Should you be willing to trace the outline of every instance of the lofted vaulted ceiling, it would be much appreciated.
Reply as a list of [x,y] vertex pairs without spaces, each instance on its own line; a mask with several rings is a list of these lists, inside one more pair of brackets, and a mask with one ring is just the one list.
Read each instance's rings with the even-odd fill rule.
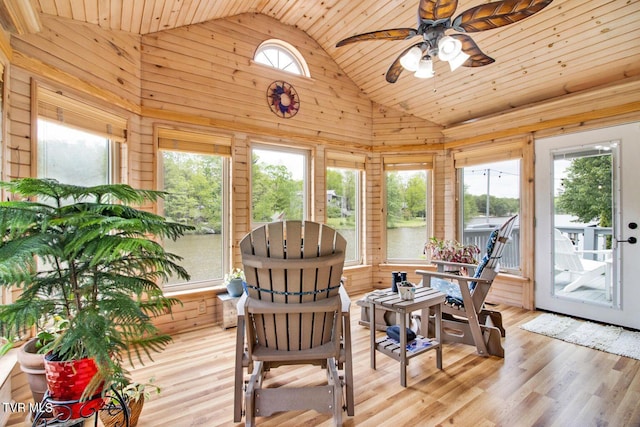
[[[341,39],[357,34],[389,28],[416,27],[418,0],[223,0],[32,0],[33,8],[41,14],[58,16],[95,24],[104,28],[146,34],[249,12],[264,14],[303,31],[318,42],[357,86],[373,101],[444,126],[449,126],[572,93],[640,76],[640,0],[555,0],[540,12],[522,21],[500,28],[473,34],[473,38],[483,52],[497,60],[492,65],[476,68],[461,67],[452,73],[447,63],[434,60],[435,77],[427,80],[417,79],[410,73],[404,72],[395,84],[386,83],[384,76],[389,66],[403,49],[415,43],[418,39],[393,41],[365,41],[338,48],[334,45]],[[466,9],[489,2],[481,0],[459,0],[455,16]]]

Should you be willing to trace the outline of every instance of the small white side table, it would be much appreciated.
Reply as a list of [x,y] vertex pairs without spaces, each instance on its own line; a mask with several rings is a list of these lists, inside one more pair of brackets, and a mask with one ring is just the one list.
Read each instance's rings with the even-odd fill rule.
[[217,295],[221,303],[223,312],[222,324],[222,328],[226,329],[237,326],[237,304],[241,297],[232,297],[227,293],[221,293]]

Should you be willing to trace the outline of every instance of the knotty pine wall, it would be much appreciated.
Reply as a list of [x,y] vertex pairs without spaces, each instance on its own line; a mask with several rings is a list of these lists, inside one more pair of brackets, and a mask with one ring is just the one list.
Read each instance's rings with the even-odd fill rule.
[[[324,153],[327,149],[366,154],[366,205],[365,213],[366,233],[365,266],[346,269],[347,287],[352,293],[363,292],[375,287],[387,287],[392,270],[401,269],[412,273],[418,265],[396,266],[383,264],[384,219],[382,155],[412,152],[434,154],[433,184],[433,234],[442,237],[454,237],[456,224],[455,176],[450,149],[468,144],[490,143],[497,138],[521,135],[530,137],[535,132],[558,133],[574,127],[605,125],[611,121],[637,119],[630,96],[637,96],[638,84],[617,88],[604,88],[591,97],[581,97],[578,102],[562,104],[564,114],[573,104],[581,104],[576,115],[554,122],[551,115],[558,104],[553,103],[532,112],[534,117],[544,110],[547,122],[544,127],[530,127],[534,120],[526,109],[448,129],[374,104],[348,79],[324,51],[305,33],[263,15],[246,14],[220,20],[142,36],[125,32],[104,30],[98,26],[42,15],[43,31],[37,34],[10,36],[10,48],[0,45],[9,60],[6,85],[8,92],[5,154],[3,158],[3,179],[33,175],[32,134],[34,130],[31,93],[34,81],[56,88],[64,93],[126,117],[129,121],[125,177],[133,187],[156,188],[157,154],[152,130],[159,124],[183,128],[228,133],[232,139],[232,243],[233,265],[240,265],[237,243],[250,228],[249,171],[250,146],[255,142],[279,144],[310,149],[313,157],[312,219],[323,222],[325,213]],[[220,323],[221,315],[215,289],[180,295],[185,305],[175,310],[173,317],[164,316],[157,322],[164,331],[173,332]],[[259,43],[269,38],[281,38],[296,46],[308,62],[312,78],[287,75],[255,63],[251,59]],[[281,78],[293,84],[301,97],[301,110],[293,119],[280,119],[271,113],[266,102],[266,88],[270,82]],[[502,278],[491,294],[496,300],[533,309],[531,288],[519,282],[531,283],[531,278],[507,278],[504,288]],[[587,111],[607,99],[608,114],[592,116]],[[621,109],[617,110],[614,99],[620,100]],[[203,303],[206,309],[202,315],[199,309]]]
[[[311,215],[314,220],[325,221],[325,149],[363,154],[366,158],[367,199],[376,202],[366,210],[366,265],[345,270],[349,291],[355,293],[365,292],[381,281],[372,267],[382,260],[380,241],[383,222],[381,152],[402,152],[409,146],[416,152],[441,152],[443,137],[439,126],[401,113],[374,106],[342,72],[324,51],[306,34],[263,15],[247,14],[202,24],[141,36],[105,30],[93,25],[43,15],[42,33],[11,37],[12,52],[9,113],[10,117],[8,166],[4,177],[10,179],[35,173],[31,138],[34,116],[31,110],[31,94],[34,81],[129,118],[125,176],[132,185],[141,188],[157,188],[157,152],[153,129],[158,125],[228,134],[232,140],[232,252],[235,266],[241,264],[237,244],[250,228],[249,169],[251,145],[256,142],[308,149],[312,154],[313,187],[311,193]],[[175,308],[174,314],[160,317],[157,322],[163,330],[172,333],[219,323],[222,316],[215,289],[179,294],[184,306]],[[252,58],[259,43],[269,38],[282,38],[298,48],[307,61],[312,78],[288,75],[253,62]],[[278,118],[268,109],[265,91],[271,82],[281,79],[293,84],[301,98],[301,109],[293,119]],[[199,312],[202,305],[206,307],[205,313]],[[380,148],[372,153],[373,145]]]

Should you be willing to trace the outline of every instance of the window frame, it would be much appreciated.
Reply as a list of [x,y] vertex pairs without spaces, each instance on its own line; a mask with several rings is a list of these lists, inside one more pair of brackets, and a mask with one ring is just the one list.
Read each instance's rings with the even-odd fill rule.
[[386,173],[396,171],[424,171],[426,174],[426,192],[425,196],[426,200],[425,213],[425,231],[424,242],[426,242],[432,232],[433,224],[433,177],[434,155],[417,153],[414,155],[390,155],[382,157],[382,179],[383,197],[385,213],[382,226],[384,237],[384,241],[383,250],[385,263],[390,264],[416,264],[423,263],[424,259],[419,256],[420,251],[416,249],[416,258],[390,258],[388,252],[388,229],[387,218],[388,214],[387,210],[388,206],[387,193],[387,178]]
[[[521,139],[516,139],[499,142],[495,142],[454,152],[453,163],[455,171],[456,187],[457,194],[456,199],[457,219],[456,238],[462,242],[464,230],[464,188],[463,169],[467,167],[478,166],[485,164],[514,160],[519,160],[519,210],[518,214],[520,218],[519,224],[523,224],[522,218],[524,201],[528,198],[526,182],[525,147],[526,142]],[[527,231],[521,226],[519,230],[520,235],[518,253],[519,251],[519,269],[502,267],[502,273],[525,277],[527,273],[525,264],[527,261],[524,257],[523,249]],[[484,248],[480,247],[481,251],[484,254]]]
[[90,134],[96,137],[105,138],[107,149],[107,165],[108,175],[107,184],[118,183],[123,182],[122,175],[119,171],[122,171],[121,164],[121,160],[123,147],[121,143],[115,140],[107,138],[103,135],[95,133],[89,130],[85,130],[75,126],[69,126],[64,123],[58,123],[38,115],[36,126],[38,129],[38,133],[36,137],[36,145],[37,147],[34,156],[36,160],[34,163],[35,173],[32,175],[40,177],[39,170],[41,166],[39,160],[40,149],[42,121],[48,122],[52,124],[65,127]]
[[[355,216],[355,239],[356,247],[354,260],[345,261],[345,266],[358,266],[364,264],[364,249],[365,245],[364,238],[365,209],[366,205],[365,197],[366,156],[352,153],[333,151],[327,151],[325,154],[325,194],[326,192],[326,172],[329,168],[353,170],[356,176],[356,204],[357,208]],[[325,208],[325,214],[328,218],[328,209]]]
[[61,89],[53,89],[34,80],[32,84],[31,116],[32,136],[31,146],[32,158],[30,176],[38,176],[38,153],[40,137],[39,127],[39,121],[44,120],[60,126],[71,128],[103,138],[108,141],[108,157],[109,183],[127,183],[126,161],[128,120],[104,108],[99,107],[69,94]]
[[[311,77],[308,65],[302,54],[291,44],[283,40],[277,39],[269,39],[264,41],[257,47],[253,56],[253,61],[258,64],[277,70],[286,72],[298,76]],[[289,56],[291,56],[300,71],[299,73],[294,72],[278,66],[274,66],[260,61],[256,58],[267,49],[275,49],[279,52],[283,52]]]
[[[231,268],[231,219],[230,215],[231,207],[231,137],[211,131],[177,129],[160,126],[154,126],[157,154],[157,182],[156,186],[159,190],[163,191],[164,172],[162,151],[167,151],[206,155],[222,156],[222,206],[221,213],[223,225],[222,230],[222,270],[220,278],[216,278],[172,284],[162,284],[164,292],[177,293],[184,291],[199,291],[211,288],[224,288],[224,278]],[[159,198],[156,208],[158,213],[162,214],[164,200]]]

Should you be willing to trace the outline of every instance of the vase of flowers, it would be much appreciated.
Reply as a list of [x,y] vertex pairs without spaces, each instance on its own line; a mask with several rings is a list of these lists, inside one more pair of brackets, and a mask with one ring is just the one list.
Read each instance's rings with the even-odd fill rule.
[[228,294],[232,297],[240,297],[244,291],[243,284],[246,280],[245,275],[242,269],[238,268],[234,268],[231,272],[226,275],[225,276],[224,282],[226,286]]
[[[447,240],[431,237],[424,247],[424,252],[430,261],[442,261],[451,263],[472,264],[477,264],[476,255],[480,253],[479,247],[474,244],[465,245],[453,239]],[[460,266],[448,266],[444,263],[444,271],[455,272],[460,272]]]

